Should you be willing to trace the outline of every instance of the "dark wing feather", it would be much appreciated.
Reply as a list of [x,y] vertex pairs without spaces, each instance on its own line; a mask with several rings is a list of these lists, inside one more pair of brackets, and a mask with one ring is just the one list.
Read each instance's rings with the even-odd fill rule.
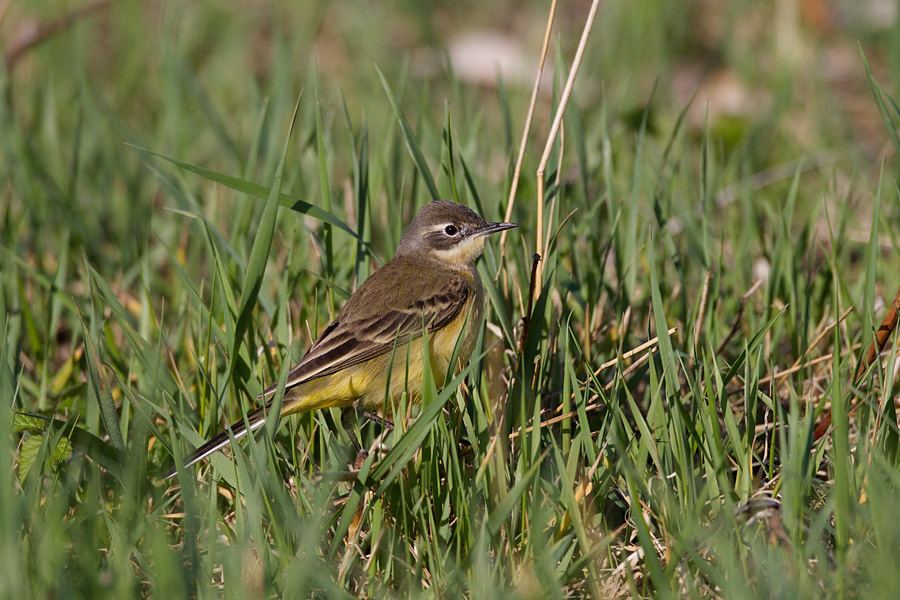
[[[431,332],[438,330],[454,319],[466,304],[473,292],[465,280],[459,276],[453,276],[437,294],[411,302],[408,306],[361,318],[346,318],[343,313],[325,329],[320,337],[300,362],[288,374],[286,389],[313,379],[329,375],[348,367],[359,364],[391,351],[395,346],[400,346],[422,335],[424,326]],[[272,385],[264,393],[264,397],[275,393],[277,385]]]

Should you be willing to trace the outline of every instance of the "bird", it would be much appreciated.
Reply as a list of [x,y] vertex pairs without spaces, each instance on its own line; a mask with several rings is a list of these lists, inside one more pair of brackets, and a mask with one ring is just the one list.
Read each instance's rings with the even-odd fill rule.
[[[298,363],[287,374],[280,416],[332,407],[355,407],[370,415],[390,416],[391,406],[406,391],[411,402],[420,402],[424,362],[423,341],[427,338],[432,373],[445,374],[459,345],[457,373],[467,364],[475,346],[484,312],[484,289],[474,263],[483,252],[488,235],[516,227],[517,223],[489,222],[463,204],[441,199],[424,204],[402,235],[393,258],[362,283]],[[183,462],[186,469],[265,424],[278,386],[271,385],[258,397],[265,403],[197,449]],[[178,472],[173,467],[164,477],[169,479]]]

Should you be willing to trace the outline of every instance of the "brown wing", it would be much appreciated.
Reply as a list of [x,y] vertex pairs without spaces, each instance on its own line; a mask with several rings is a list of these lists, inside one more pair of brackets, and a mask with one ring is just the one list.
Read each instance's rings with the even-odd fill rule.
[[[422,335],[425,327],[430,332],[437,330],[453,320],[466,304],[473,292],[467,282],[461,276],[452,276],[438,293],[411,302],[405,306],[369,316],[353,318],[354,311],[345,311],[326,328],[298,365],[294,367],[288,375],[286,389],[316,378],[332,374],[347,367],[361,363],[391,351],[413,339]],[[274,393],[277,387],[275,383],[262,394],[268,396]]]

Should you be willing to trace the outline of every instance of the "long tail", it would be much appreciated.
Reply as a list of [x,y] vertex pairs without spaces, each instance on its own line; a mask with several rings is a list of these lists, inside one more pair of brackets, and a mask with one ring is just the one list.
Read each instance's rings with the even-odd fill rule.
[[[185,460],[184,467],[189,467],[230,444],[232,439],[237,440],[256,430],[265,424],[270,402],[266,402],[266,404],[249,414],[246,421],[242,420],[236,422],[196,450]],[[169,479],[178,472],[174,466],[164,475],[164,479]],[[249,430],[247,424],[249,422]]]

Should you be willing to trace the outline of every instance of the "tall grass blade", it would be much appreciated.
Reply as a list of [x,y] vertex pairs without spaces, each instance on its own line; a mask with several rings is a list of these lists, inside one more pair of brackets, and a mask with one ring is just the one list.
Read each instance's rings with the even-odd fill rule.
[[376,65],[376,69],[381,80],[382,84],[404,137],[408,149],[412,157],[418,172],[424,181],[432,200],[439,200],[440,196],[432,174],[425,158],[421,151],[418,141],[409,124],[403,115],[401,108],[381,70]]

